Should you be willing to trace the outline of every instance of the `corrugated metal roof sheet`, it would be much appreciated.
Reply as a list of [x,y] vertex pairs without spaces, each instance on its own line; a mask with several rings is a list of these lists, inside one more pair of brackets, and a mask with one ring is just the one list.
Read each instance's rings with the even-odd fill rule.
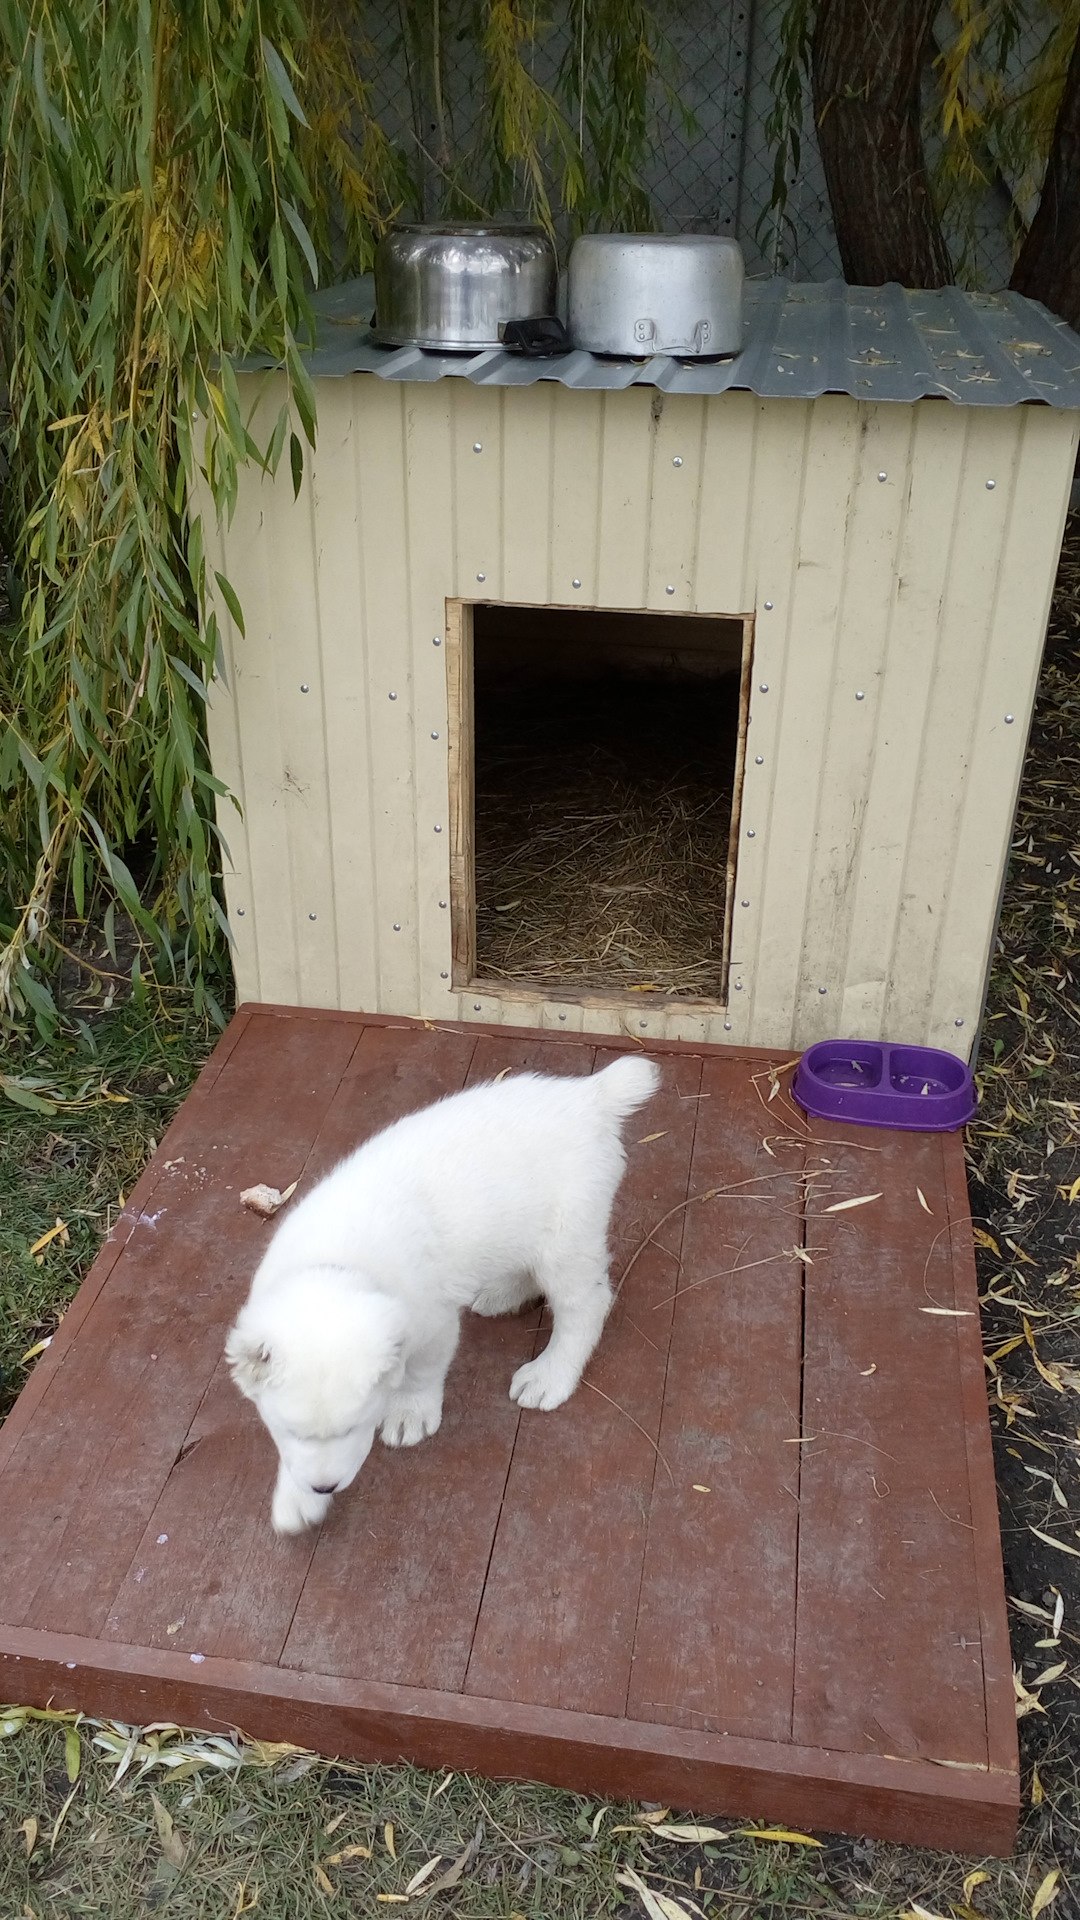
[[[969,294],[957,288],[913,293],[894,284],[872,289],[850,287],[841,281],[791,283],[780,279],[746,281],[745,348],[736,358],[718,362],[609,359],[578,350],[558,359],[532,360],[500,350],[473,355],[378,347],[369,336],[373,291],[370,276],[329,289],[317,296],[318,331],[308,364],[314,376],[331,378],[364,371],[390,381],[429,381],[458,376],[480,385],[517,386],[553,379],[568,387],[610,390],[645,384],[673,393],[714,394],[730,390],[749,391],[763,398],[812,398],[834,391],[870,401],[910,402],[931,395],[963,405],[1010,405],[1036,400],[1058,408],[1080,409],[1080,337],[1039,304],[1015,293]],[[261,357],[243,363],[248,370],[272,364]]]

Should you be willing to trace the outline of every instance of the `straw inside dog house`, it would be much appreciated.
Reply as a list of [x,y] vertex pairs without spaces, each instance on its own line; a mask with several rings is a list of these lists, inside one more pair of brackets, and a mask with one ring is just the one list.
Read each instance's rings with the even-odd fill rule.
[[[798,1047],[830,1033],[971,1048],[977,1028],[1078,434],[1080,340],[1022,298],[767,284],[749,287],[746,351],[732,363],[440,356],[372,347],[363,288],[328,295],[311,365],[319,400],[319,443],[296,501],[288,476],[243,475],[237,512],[215,555],[245,608],[244,636],[220,609],[227,657],[209,707],[213,764],[238,804],[223,803],[227,896],[240,998],[671,1039]],[[277,409],[281,376],[253,369],[240,377],[251,406]]]

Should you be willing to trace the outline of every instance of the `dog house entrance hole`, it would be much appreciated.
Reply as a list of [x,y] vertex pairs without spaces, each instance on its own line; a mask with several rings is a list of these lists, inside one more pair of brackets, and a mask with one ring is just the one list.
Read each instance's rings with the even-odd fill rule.
[[551,997],[657,995],[721,1006],[726,999],[734,867],[749,687],[752,622],[748,619],[454,602],[448,624],[455,844],[453,849],[455,982],[507,993],[523,990]]

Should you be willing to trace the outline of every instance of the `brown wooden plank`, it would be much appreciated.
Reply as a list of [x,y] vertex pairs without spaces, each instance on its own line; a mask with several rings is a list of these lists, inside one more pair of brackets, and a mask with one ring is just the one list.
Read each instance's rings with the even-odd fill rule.
[[[975,1317],[970,1295],[955,1299],[941,1137],[811,1122],[810,1166],[829,1164],[832,1177],[808,1196],[808,1232],[822,1250],[806,1273],[801,1511],[794,1737],[799,1744],[984,1765],[988,1755],[980,1645],[981,1619],[974,1555],[964,1410],[954,1307]],[[879,1192],[881,1197],[849,1211],[827,1213],[838,1200]]]
[[183,1153],[187,1144],[198,1140],[204,1109],[219,1076],[252,1019],[254,1010],[249,1007],[235,1014],[167,1128],[158,1147],[137,1180],[65,1314],[46,1352],[37,1361],[13,1408],[0,1425],[0,1472],[66,1356],[87,1316],[147,1206],[167,1161]]
[[253,1016],[213,1087],[212,1097],[193,1106],[189,1129],[172,1138],[184,1153],[159,1151],[162,1170],[147,1205],[52,1378],[28,1428],[17,1438],[0,1477],[0,1505],[5,1515],[4,1552],[0,1560],[0,1619],[78,1632],[98,1630],[219,1359],[226,1326],[257,1255],[262,1225],[239,1205],[240,1189],[260,1179],[283,1185],[298,1172],[358,1039],[355,1027],[267,1021]]
[[706,1815],[750,1816],[786,1826],[842,1832],[972,1854],[1009,1854],[1015,1841],[1018,1800],[1016,1776],[795,1747],[557,1710],[215,1660],[193,1665],[186,1656],[16,1630],[7,1633],[0,1657],[0,1693],[26,1701],[111,1715],[137,1724],[160,1719],[215,1728],[239,1726],[256,1738],[281,1739],[366,1762],[405,1762],[521,1780],[535,1779],[583,1792],[650,1800]]
[[[523,1413],[465,1682],[468,1693],[616,1715],[626,1707],[647,1512],[653,1484],[671,1315],[670,1304],[653,1311],[676,1284],[683,1218],[680,1210],[633,1264],[584,1379],[573,1398],[553,1413]],[[626,1126],[629,1166],[616,1202],[611,1269],[616,1283],[650,1228],[685,1197],[698,1103],[700,1061],[687,1058],[665,1062],[662,1090]],[[607,1051],[597,1056],[597,1069],[614,1057]]]
[[782,1740],[790,1738],[795,1636],[795,1577],[798,1505],[802,1266],[795,1254],[802,1241],[800,1178],[803,1160],[802,1119],[779,1098],[769,1103],[770,1081],[760,1066],[723,1057],[706,1059],[689,1192],[719,1194],[688,1207],[660,1443],[675,1484],[658,1475],[651,1509],[628,1712],[631,1718]]
[[[285,1666],[450,1689],[461,1685],[520,1414],[508,1395],[510,1377],[533,1350],[536,1315],[491,1320],[465,1315],[462,1342],[448,1379],[443,1423],[437,1436],[414,1449],[392,1450],[377,1444],[350,1494],[339,1502],[321,1536],[282,1658]],[[536,1035],[524,1042],[479,1034],[468,1080],[472,1085],[507,1069],[548,1068],[549,1048]],[[589,1071],[593,1049],[579,1044],[550,1063],[563,1072]]]
[[[110,1609],[103,1635],[122,1641],[273,1662],[281,1652],[316,1546],[315,1533],[284,1541],[273,1534],[268,1517],[277,1456],[253,1406],[236,1391],[220,1358],[206,1398],[199,1408]],[[309,1153],[300,1187],[302,1193],[365,1138],[462,1081],[477,1042],[466,1033],[444,1034],[418,1027],[403,1035],[383,1029],[363,1029]],[[273,1223],[257,1224],[255,1256],[240,1275],[226,1318],[230,1319],[244,1296],[255,1261],[273,1231]]]
[[986,1703],[989,1761],[993,1768],[1017,1774],[1019,1763],[1011,1649],[1005,1595],[996,1482],[987,1400],[980,1308],[962,1132],[942,1137],[942,1147],[956,1306],[968,1309],[967,1317],[955,1322],[967,1451],[974,1553],[981,1619],[980,1642]]

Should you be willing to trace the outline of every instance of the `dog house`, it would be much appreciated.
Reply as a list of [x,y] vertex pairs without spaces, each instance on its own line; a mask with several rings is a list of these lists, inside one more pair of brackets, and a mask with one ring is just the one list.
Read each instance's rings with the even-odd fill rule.
[[[225,659],[208,708],[213,766],[233,797],[221,804],[227,902],[241,999],[665,1039],[801,1048],[828,1034],[972,1049],[977,1031],[1079,430],[1080,339],[1025,299],[771,283],[748,286],[746,350],[730,363],[436,355],[373,346],[362,284],[326,296],[312,363],[320,434],[297,499],[287,474],[243,473],[236,512],[214,555],[243,603],[243,634],[220,607]],[[239,376],[250,407],[277,411],[282,376],[254,368]]]

